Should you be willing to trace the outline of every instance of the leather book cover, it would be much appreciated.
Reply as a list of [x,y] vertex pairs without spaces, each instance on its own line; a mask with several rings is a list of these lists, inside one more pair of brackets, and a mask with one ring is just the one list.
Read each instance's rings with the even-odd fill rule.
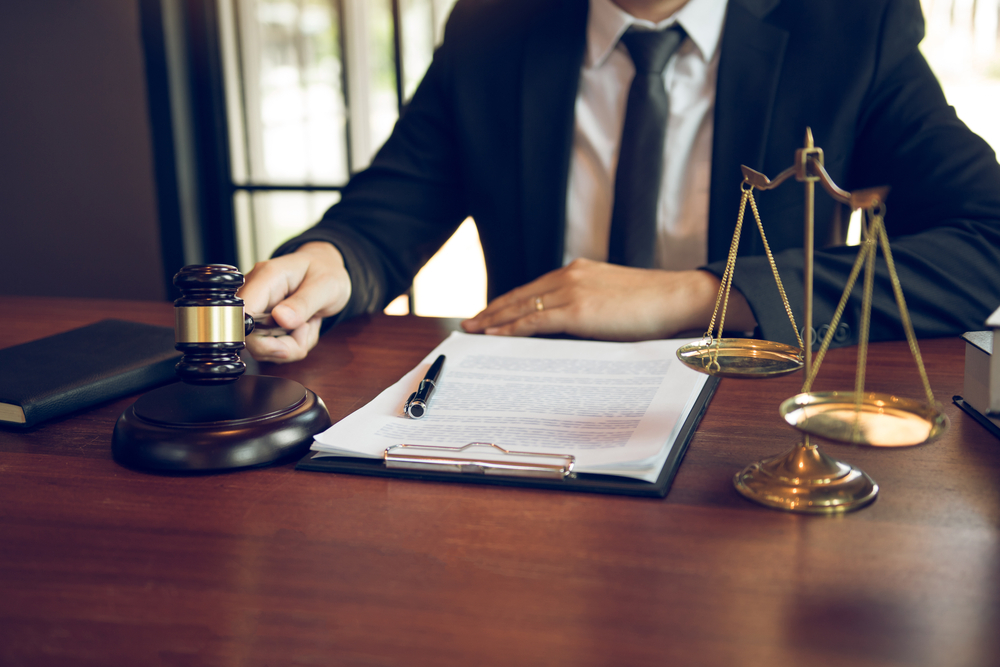
[[24,428],[104,402],[164,384],[176,379],[174,367],[181,355],[174,347],[174,329],[120,320],[104,320],[91,325],[0,350],[0,426]]

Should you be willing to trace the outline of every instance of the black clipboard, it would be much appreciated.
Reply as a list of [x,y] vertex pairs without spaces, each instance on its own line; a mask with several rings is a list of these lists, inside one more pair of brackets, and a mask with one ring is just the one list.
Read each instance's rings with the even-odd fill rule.
[[648,482],[619,476],[588,473],[569,474],[559,478],[497,474],[482,474],[473,464],[461,472],[437,471],[430,469],[416,469],[389,467],[384,460],[335,456],[317,456],[318,452],[311,452],[296,465],[296,470],[343,473],[433,481],[527,487],[560,490],[662,498],[666,496],[691,440],[719,383],[719,376],[709,376],[679,431],[675,444],[664,463],[656,482]]

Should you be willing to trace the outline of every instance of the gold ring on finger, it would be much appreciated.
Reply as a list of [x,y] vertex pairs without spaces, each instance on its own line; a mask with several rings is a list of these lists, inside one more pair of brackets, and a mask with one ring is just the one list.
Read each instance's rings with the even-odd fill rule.
[[534,298],[534,306],[536,311],[544,311],[544,306],[541,295]]

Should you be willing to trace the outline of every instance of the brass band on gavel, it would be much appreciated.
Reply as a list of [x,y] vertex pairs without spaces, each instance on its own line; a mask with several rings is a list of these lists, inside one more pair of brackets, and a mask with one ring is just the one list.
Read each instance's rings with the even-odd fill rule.
[[244,310],[242,306],[188,306],[175,308],[175,342],[180,343],[226,343],[230,342],[243,343],[245,338]]
[[174,276],[174,284],[181,292],[181,297],[175,301],[175,347],[184,354],[175,369],[184,382],[192,384],[224,384],[236,381],[247,369],[238,352],[245,347],[245,335],[254,328],[252,319],[244,315],[244,303],[236,294],[245,279],[234,266],[213,264],[185,266]]

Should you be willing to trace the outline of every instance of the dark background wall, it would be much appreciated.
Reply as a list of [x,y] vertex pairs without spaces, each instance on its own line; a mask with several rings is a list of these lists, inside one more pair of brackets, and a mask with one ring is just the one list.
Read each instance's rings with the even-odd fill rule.
[[138,5],[132,0],[0,0],[0,294],[166,299],[163,274]]

